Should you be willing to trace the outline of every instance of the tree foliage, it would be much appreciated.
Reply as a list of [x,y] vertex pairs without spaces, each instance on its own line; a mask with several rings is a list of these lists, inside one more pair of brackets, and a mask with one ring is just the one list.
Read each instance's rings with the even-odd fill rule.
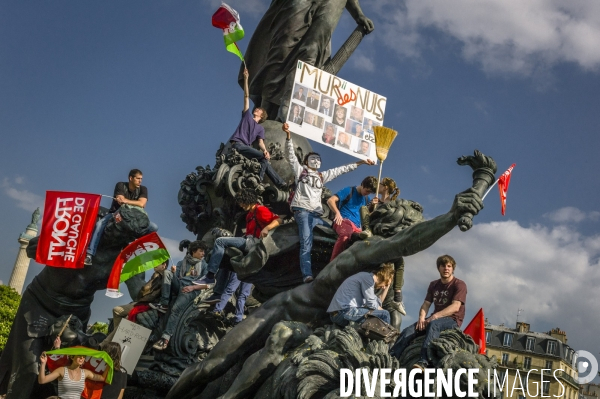
[[20,302],[21,296],[11,287],[4,285],[0,285],[0,352],[4,349]]

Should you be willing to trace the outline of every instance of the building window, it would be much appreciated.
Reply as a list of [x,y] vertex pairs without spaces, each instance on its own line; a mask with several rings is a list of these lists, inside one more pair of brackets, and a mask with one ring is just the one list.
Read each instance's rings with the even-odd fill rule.
[[524,369],[528,369],[527,370],[531,368],[531,357],[525,357],[524,360],[524,365],[523,363]]
[[491,331],[486,331],[485,336],[486,340],[486,344],[487,343],[489,344],[491,340]]
[[544,396],[549,394],[550,383],[546,381],[544,381],[542,387]]
[[553,362],[551,361],[546,361],[545,365],[545,369],[550,369],[551,371],[552,367]]
[[507,353],[503,353],[502,356],[502,360],[501,364],[506,366],[508,364],[509,358],[509,354]]
[[503,344],[503,346],[507,346],[508,347],[512,346],[513,336],[513,334],[511,333],[504,333]]
[[548,341],[547,350],[547,354],[554,355],[556,354],[556,341]]
[[526,343],[526,350],[528,351],[532,351],[534,350],[535,342],[535,338],[531,337],[528,337]]

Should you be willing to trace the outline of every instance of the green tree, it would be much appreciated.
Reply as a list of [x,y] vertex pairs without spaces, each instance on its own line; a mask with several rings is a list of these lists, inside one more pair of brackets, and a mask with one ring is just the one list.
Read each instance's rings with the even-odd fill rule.
[[21,296],[12,288],[5,285],[0,285],[0,353],[4,349],[20,302]]

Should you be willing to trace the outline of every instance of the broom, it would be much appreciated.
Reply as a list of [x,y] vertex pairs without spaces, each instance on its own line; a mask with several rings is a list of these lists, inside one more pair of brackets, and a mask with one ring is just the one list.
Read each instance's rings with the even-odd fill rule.
[[[393,130],[393,129],[381,126],[374,126],[374,131],[376,150],[376,156],[380,162],[380,166],[378,180],[378,185],[376,191],[375,197],[379,196],[378,195],[379,187],[379,183],[381,180],[381,176],[383,163],[387,157],[390,148],[393,142],[397,135],[397,131]],[[374,208],[376,208],[376,204]]]

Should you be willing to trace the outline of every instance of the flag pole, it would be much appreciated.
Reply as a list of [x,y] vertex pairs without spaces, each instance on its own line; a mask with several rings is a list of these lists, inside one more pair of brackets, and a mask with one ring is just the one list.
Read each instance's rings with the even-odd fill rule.
[[488,194],[497,183],[498,183],[499,179],[497,179],[494,183],[494,184],[490,186],[482,198],[482,202]]
[[111,196],[105,195],[100,195],[103,197],[110,198],[115,200],[117,199]]

